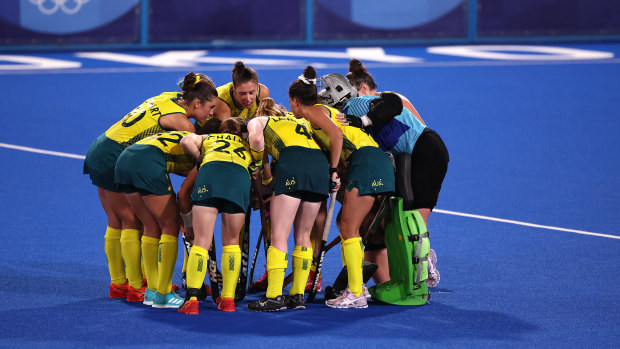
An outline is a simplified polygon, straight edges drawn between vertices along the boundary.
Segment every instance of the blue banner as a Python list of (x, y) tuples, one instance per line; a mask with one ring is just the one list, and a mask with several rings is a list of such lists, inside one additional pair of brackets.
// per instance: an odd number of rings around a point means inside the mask
[(314, 40), (347, 39), (388, 39), (435, 38), (448, 37), (455, 38), (467, 36), (467, 9), (465, 0), (418, 0), (414, 1), (392, 0), (352, 0), (344, 1), (322, 0), (314, 0), (315, 5), (314, 34)]
[(35, 43), (39, 44), (102, 43), (137, 42), (139, 31), (139, 16), (138, 9), (140, 0), (18, 0), (7, 2), (0, 13), (0, 41), (5, 44), (24, 44)]

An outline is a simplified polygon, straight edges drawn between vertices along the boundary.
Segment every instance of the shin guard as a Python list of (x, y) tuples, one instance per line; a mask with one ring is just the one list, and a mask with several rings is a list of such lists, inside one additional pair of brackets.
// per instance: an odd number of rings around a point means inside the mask
[(373, 299), (387, 303), (401, 305), (425, 305), (430, 297), (426, 283), (428, 276), (428, 265), (427, 258), (430, 248), (429, 235), (423, 220), (418, 211), (403, 211), (403, 199), (398, 197), (391, 197), (389, 203), (389, 214), (386, 221), (386, 244), (388, 251), (389, 268), (391, 280), (370, 288), (369, 291)]

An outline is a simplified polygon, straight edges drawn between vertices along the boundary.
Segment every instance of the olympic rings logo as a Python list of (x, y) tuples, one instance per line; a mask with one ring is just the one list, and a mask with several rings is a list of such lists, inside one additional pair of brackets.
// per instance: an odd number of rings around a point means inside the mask
[[(63, 12), (68, 15), (72, 15), (78, 12), (82, 7), (82, 5), (90, 1), (91, 0), (28, 0), (33, 4), (37, 6), (40, 12), (46, 15), (51, 15), (55, 13), (60, 9)], [(73, 6), (69, 5), (74, 2)], [(53, 6), (49, 6), (48, 2)]]

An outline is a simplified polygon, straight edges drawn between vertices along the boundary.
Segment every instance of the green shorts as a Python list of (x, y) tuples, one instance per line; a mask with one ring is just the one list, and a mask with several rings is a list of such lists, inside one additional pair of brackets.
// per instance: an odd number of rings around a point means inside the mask
[(249, 206), (251, 182), (248, 170), (237, 164), (221, 161), (212, 161), (201, 166), (192, 193), (192, 204), (219, 208), (224, 208), (219, 200), (215, 201), (209, 199), (216, 198), (226, 200), (242, 209), (238, 212), (227, 212), (232, 213), (246, 212)]
[(93, 142), (89, 149), (85, 158), (83, 174), (88, 174), (93, 184), (103, 189), (115, 192), (120, 192), (115, 183), (115, 165), (118, 158), (124, 150), (123, 146), (102, 134)]
[(167, 195), (173, 193), (166, 167), (166, 157), (163, 151), (155, 146), (143, 144), (134, 144), (125, 149), (116, 162), (115, 173), (115, 182), (121, 192), (127, 193), (138, 192), (142, 195), (156, 194), (159, 195)]
[(395, 188), (395, 178), (393, 166), (388, 156), (379, 148), (367, 146), (354, 151), (347, 160), (349, 166), (348, 177), (346, 188), (349, 191), (357, 187), (360, 195), (371, 195), (375, 196), (381, 194), (394, 192)]
[(285, 194), (291, 196), (299, 198), (306, 201), (316, 202), (321, 201), (327, 198), (329, 194), (329, 164), (323, 152), (317, 149), (312, 149), (294, 146), (284, 148), (280, 154), (274, 172), (274, 191), (275, 195)]

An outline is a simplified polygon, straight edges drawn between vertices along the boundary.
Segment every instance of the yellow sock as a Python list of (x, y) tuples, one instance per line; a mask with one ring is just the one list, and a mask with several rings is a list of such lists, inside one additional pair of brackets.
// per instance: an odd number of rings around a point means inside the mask
[(305, 288), (309, 274), (312, 263), (313, 253), (312, 255), (313, 249), (309, 247), (296, 246), (292, 253), (293, 275), (293, 282), (289, 293), (290, 295), (303, 294), (305, 290)]
[[(191, 249), (187, 264), (186, 275), (187, 287), (200, 289), (204, 281), (208, 266), (207, 264), (208, 256), (208, 251), (200, 246), (194, 245)], [(190, 300), (195, 300), (197, 297), (191, 297)]]
[(121, 236), (120, 241), (122, 254), (126, 268), (126, 273), (129, 283), (129, 285), (139, 290), (142, 286), (143, 276), (141, 266), (141, 254), (140, 231), (136, 229), (123, 229), (121, 232)]
[(144, 268), (148, 286), (149, 289), (156, 290), (158, 282), (158, 255), (159, 243), (160, 239), (146, 236), (142, 236), (142, 260)]
[(221, 269), (223, 281), (221, 296), (223, 298), (234, 298), (240, 269), (241, 259), (241, 250), (239, 245), (228, 245), (223, 247), (223, 252), (221, 260)]
[(361, 237), (348, 239), (343, 241), (342, 246), (344, 258), (346, 260), (348, 281), (348, 286), (350, 291), (357, 296), (360, 296), (362, 292), (362, 282), (363, 284), (362, 268), (364, 249), (362, 242)]
[(104, 248), (108, 264), (111, 281), (113, 283), (119, 285), (125, 284), (126, 280), (125, 267), (121, 251), (121, 246), (120, 242), (121, 234), (121, 230), (119, 229), (112, 228), (108, 226), (106, 229), (106, 233), (104, 237)]
[(266, 294), (266, 298), (274, 298), (282, 294), (283, 282), (285, 273), (288, 263), (288, 257), (286, 253), (278, 250), (274, 247), (270, 246), (267, 253), (267, 261), (268, 283)]
[(159, 242), (158, 261), (158, 277), (157, 292), (164, 294), (171, 292), (172, 278), (175, 265), (178, 253), (178, 237), (165, 234), (162, 234)]

